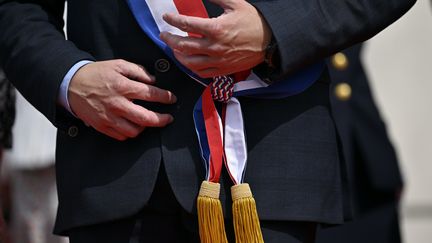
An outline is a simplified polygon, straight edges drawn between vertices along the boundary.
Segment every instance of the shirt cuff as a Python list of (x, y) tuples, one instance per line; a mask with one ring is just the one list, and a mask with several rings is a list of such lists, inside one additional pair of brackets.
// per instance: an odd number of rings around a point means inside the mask
[(64, 77), (60, 86), (58, 100), (61, 106), (68, 110), (71, 114), (75, 116), (71, 109), (68, 98), (68, 91), (70, 82), (73, 77), (78, 70), (85, 65), (91, 63), (92, 61), (87, 60), (83, 60), (76, 63), (76, 64), (71, 67)]

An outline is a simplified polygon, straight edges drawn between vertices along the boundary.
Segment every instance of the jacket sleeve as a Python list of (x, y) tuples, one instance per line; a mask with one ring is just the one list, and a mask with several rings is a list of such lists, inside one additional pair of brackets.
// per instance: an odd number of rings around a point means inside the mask
[(65, 39), (63, 31), (63, 24), (64, 0), (36, 0), (16, 1), (0, 0), (0, 61), (8, 78), (30, 103), (40, 111), (55, 125), (57, 125), (57, 111), (59, 108), (57, 101), (60, 83), (67, 72), (74, 64), (81, 60), (95, 60), (91, 55), (80, 50), (71, 42)]
[(280, 59), (280, 66), (272, 76), (272, 80), (278, 80), (298, 69), (362, 41), (369, 39), (395, 21), (413, 6), (416, 0), (251, 0), (250, 2), (260, 11), (268, 23), (278, 44)]

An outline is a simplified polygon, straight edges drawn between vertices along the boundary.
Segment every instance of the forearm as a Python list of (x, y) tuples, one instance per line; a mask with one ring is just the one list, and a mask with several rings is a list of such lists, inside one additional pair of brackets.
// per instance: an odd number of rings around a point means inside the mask
[(271, 1), (259, 0), (250, 1), (262, 14), (268, 23), (279, 46), (280, 62), (280, 67), (275, 78), (280, 79), (301, 67), (319, 60), (347, 47), (370, 38), (398, 19), (414, 4), (416, 0), (336, 0), (332, 1), (318, 0), (275, 0)]
[(66, 40), (63, 34), (63, 15), (64, 1), (46, 0), (44, 1), (0, 1), (0, 52), (0, 59), (9, 79), (26, 98), (53, 123), (56, 123), (56, 114), (58, 93), (60, 84), (68, 70), (77, 62), (84, 59), (93, 60), (93, 58), (88, 54), (79, 50), (74, 44)]

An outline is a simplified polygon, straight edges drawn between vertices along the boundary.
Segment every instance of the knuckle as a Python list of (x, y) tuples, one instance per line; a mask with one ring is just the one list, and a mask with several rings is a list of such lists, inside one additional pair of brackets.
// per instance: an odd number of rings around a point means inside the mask
[(144, 112), (138, 115), (137, 116), (137, 121), (139, 125), (146, 125), (148, 122), (148, 117), (146, 113)]
[(123, 70), (127, 69), (128, 64), (127, 61), (126, 61), (123, 59), (116, 59), (115, 62), (115, 66), (118, 72), (122, 72)]
[(139, 85), (137, 85), (137, 87), (135, 91), (137, 93), (142, 95), (143, 97), (143, 99), (148, 99), (149, 95), (150, 86), (147, 85), (142, 83), (139, 83)]
[(148, 75), (147, 71), (145, 70), (144, 66), (143, 66), (139, 64), (138, 63), (135, 67), (137, 73), (141, 75)]
[(183, 51), (185, 49), (186, 49), (187, 46), (185, 41), (183, 40), (181, 40), (177, 42), (177, 48)]
[(180, 23), (180, 26), (182, 29), (187, 31), (189, 29), (190, 25), (190, 24), (187, 18), (183, 18)]
[(126, 65), (127, 63), (127, 61), (123, 59), (118, 59), (116, 60), (117, 64), (117, 65), (122, 66)]
[(149, 88), (147, 92), (148, 92), (148, 97), (152, 99), (157, 98), (159, 93), (157, 89), (153, 87), (151, 88)]
[(111, 111), (116, 114), (120, 114), (123, 113), (124, 109), (124, 106), (119, 102), (113, 102), (111, 105)]
[(106, 114), (99, 114), (99, 121), (97, 122), (99, 127), (103, 128), (104, 127), (110, 124), (111, 124), (111, 120), (109, 118)]
[(127, 87), (127, 83), (125, 79), (121, 77), (118, 77), (112, 82), (111, 87), (112, 89), (118, 91), (124, 91)]
[(218, 22), (214, 22), (210, 27), (210, 34), (216, 37), (224, 36), (226, 34), (226, 30), (222, 24)]
[(212, 52), (210, 53), (217, 54), (223, 53), (225, 52), (225, 48), (221, 45), (220, 44), (216, 44), (211, 46), (210, 45), (209, 50)]

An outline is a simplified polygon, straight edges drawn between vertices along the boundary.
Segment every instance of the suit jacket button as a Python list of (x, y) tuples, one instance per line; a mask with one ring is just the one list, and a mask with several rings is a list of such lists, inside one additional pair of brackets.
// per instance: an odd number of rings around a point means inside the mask
[(334, 91), (337, 98), (338, 99), (341, 101), (346, 101), (350, 99), (352, 95), (352, 90), (351, 86), (347, 83), (340, 83), (336, 85)]
[(348, 66), (348, 59), (344, 53), (341, 52), (334, 54), (331, 60), (334, 67), (339, 70), (345, 70)]
[(168, 60), (164, 59), (158, 59), (155, 63), (155, 67), (156, 71), (163, 73), (169, 71), (170, 68), (170, 64)]
[(76, 137), (78, 134), (78, 127), (74, 126), (72, 126), (68, 128), (68, 135), (71, 137)]

